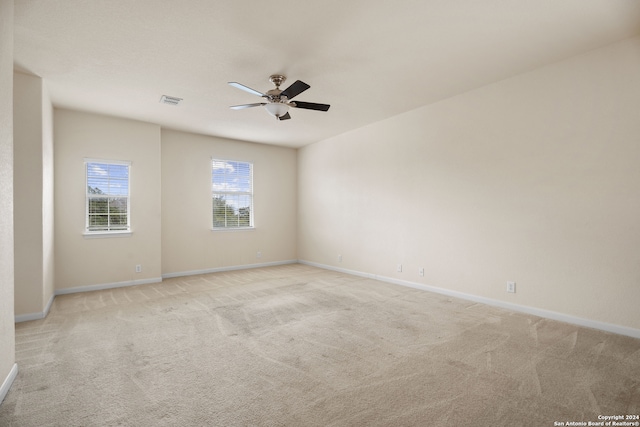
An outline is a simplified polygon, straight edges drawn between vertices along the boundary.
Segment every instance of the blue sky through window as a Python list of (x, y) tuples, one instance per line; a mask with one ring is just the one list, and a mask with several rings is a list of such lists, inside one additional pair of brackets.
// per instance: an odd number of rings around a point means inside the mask
[(244, 162), (229, 161), (219, 160), (212, 160), (212, 192), (217, 193), (238, 192), (251, 193), (251, 164)]
[(117, 164), (95, 163), (87, 163), (87, 185), (94, 191), (99, 194), (103, 194), (109, 196), (127, 196), (129, 189), (129, 169), (128, 165), (122, 164)]

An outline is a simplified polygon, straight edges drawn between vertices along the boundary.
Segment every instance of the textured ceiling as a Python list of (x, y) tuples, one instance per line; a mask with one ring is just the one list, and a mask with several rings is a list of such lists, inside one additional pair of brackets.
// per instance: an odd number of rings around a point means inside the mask
[[(56, 106), (130, 118), (156, 123), (170, 128), (249, 141), (295, 147), (303, 146), (368, 124), (640, 33), (640, 0), (416, 0), (378, 1), (364, 0), (282, 0), (278, 2), (247, 0), (15, 0), (15, 69), (42, 77)], [(289, 77), (283, 88), (299, 78), (312, 86), (295, 100), (332, 104), (328, 112), (291, 109), (292, 120), (279, 122), (262, 109), (229, 110), (230, 105), (258, 102), (262, 99), (227, 85), (233, 80), (263, 92), (273, 88), (267, 77), (278, 72)], [(159, 103), (162, 94), (183, 98), (181, 106), (170, 106)]]

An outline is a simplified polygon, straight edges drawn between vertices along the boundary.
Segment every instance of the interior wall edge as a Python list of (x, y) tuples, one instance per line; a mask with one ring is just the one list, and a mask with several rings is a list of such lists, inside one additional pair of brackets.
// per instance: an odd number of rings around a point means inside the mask
[(55, 294), (52, 294), (47, 303), (43, 311), (41, 312), (27, 313), (23, 314), (15, 315), (15, 323), (18, 323), (35, 320), (45, 319), (49, 313), (51, 307), (55, 298)]
[(14, 363), (12, 368), (0, 387), (0, 406), (10, 389), (18, 373), (18, 367), (17, 363)]
[(563, 313), (527, 306), (516, 304), (438, 287), (379, 275), (336, 267), (305, 260), (297, 261), (302, 264), (353, 275), (376, 280), (383, 282), (404, 286), (479, 303), (517, 312), (533, 315), (543, 318), (567, 323), (589, 328), (640, 339), (640, 329), (589, 319), (578, 317)]

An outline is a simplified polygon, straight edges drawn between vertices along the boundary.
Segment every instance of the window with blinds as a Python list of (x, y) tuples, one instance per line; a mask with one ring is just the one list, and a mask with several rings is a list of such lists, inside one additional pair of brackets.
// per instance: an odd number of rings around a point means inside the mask
[(86, 181), (86, 233), (130, 232), (130, 162), (93, 160), (85, 159)]
[(253, 228), (253, 165), (247, 162), (212, 159), (212, 217), (213, 229), (228, 229)]

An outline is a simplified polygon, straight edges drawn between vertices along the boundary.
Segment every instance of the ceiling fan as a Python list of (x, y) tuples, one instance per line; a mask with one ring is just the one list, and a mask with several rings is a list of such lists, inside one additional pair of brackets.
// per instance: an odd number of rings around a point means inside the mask
[(277, 87), (264, 93), (258, 91), (236, 82), (227, 83), (232, 86), (258, 96), (265, 98), (267, 102), (247, 104), (231, 106), (230, 109), (242, 109), (260, 106), (263, 106), (269, 114), (273, 115), (277, 120), (289, 120), (291, 117), (288, 111), (289, 107), (307, 109), (321, 111), (327, 111), (331, 106), (327, 104), (314, 103), (299, 101), (290, 101), (295, 97), (311, 87), (298, 79), (285, 90), (280, 90), (280, 85), (286, 80), (285, 76), (276, 74), (270, 76), (269, 80)]

